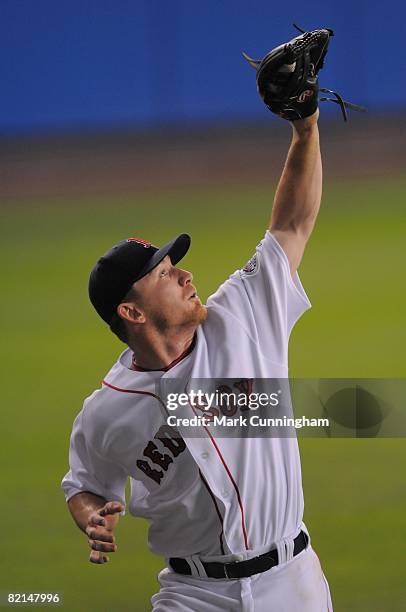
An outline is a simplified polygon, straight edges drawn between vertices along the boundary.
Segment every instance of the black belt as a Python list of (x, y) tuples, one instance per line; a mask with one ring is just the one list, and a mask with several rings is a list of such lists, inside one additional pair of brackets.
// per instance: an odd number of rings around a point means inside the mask
[[(278, 553), (276, 549), (272, 550), (253, 558), (244, 561), (224, 563), (216, 562), (201, 562), (208, 577), (213, 578), (222, 579), (226, 578), (231, 579), (236, 579), (245, 578), (266, 571), (279, 564)], [(185, 575), (192, 575), (189, 563), (184, 558), (170, 558), (169, 563), (172, 569), (176, 572)], [(302, 530), (294, 540), (294, 547), (293, 556), (295, 556), (304, 550), (307, 546), (308, 542), (308, 537)]]

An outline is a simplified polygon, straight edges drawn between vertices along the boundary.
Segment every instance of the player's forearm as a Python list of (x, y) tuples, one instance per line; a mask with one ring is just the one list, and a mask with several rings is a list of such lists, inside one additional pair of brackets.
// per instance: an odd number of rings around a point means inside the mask
[(89, 492), (81, 492), (69, 499), (68, 506), (72, 516), (78, 527), (84, 532), (85, 532), (88, 525), (88, 520), (90, 515), (97, 510), (103, 507), (106, 503), (105, 499)]
[(292, 123), (293, 135), (284, 169), (275, 196), (270, 225), (270, 229), (286, 231), (299, 232), (308, 237), (312, 231), (320, 206), (322, 190), (322, 170), (317, 117)]

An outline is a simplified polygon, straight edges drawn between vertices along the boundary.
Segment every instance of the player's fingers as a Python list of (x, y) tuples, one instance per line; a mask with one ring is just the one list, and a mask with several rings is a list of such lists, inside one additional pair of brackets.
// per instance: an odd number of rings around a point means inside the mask
[(110, 552), (114, 553), (117, 549), (117, 545), (114, 543), (107, 543), (102, 541), (90, 539), (88, 541), (89, 545), (93, 550), (101, 552)]
[(87, 527), (86, 532), (87, 536), (92, 540), (96, 540), (105, 542), (114, 543), (115, 541), (115, 537), (109, 533), (106, 532), (100, 529), (99, 529), (92, 527)]
[(97, 512), (91, 514), (88, 520), (88, 524), (93, 525), (105, 526), (105, 521), (103, 517)]
[(123, 511), (125, 507), (122, 503), (118, 502), (107, 502), (104, 507), (99, 510), (99, 514), (102, 516), (119, 513)]
[(92, 550), (90, 555), (88, 560), (92, 563), (99, 564), (107, 563), (109, 561), (109, 557), (106, 555), (100, 554), (99, 552)]

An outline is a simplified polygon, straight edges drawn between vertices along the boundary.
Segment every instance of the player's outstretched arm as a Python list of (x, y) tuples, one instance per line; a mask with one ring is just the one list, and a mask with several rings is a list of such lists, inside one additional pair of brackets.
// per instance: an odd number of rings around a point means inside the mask
[(319, 133), (317, 123), (319, 112), (318, 109), (312, 116), (292, 122), (292, 140), (282, 174), (276, 191), (269, 228), (284, 250), (288, 258), (292, 275), (296, 271), (302, 258), (305, 246), (313, 229), (320, 206), (322, 190), (322, 167), (319, 140)]
[(115, 552), (117, 548), (115, 541), (114, 531), (119, 519), (119, 513), (124, 510), (124, 506), (119, 502), (112, 501), (108, 502), (103, 498), (88, 492), (82, 492), (72, 497), (68, 502), (69, 509), (77, 525), (89, 538), (88, 542), (91, 549), (89, 560), (93, 563), (101, 564), (109, 561), (109, 557), (104, 553)]

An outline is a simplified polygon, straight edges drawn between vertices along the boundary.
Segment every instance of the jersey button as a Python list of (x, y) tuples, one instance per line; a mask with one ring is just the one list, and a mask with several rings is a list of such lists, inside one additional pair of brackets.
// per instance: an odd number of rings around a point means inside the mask
[(201, 453), (201, 458), (205, 460), (208, 459), (209, 455), (209, 453), (208, 452), (205, 452)]

